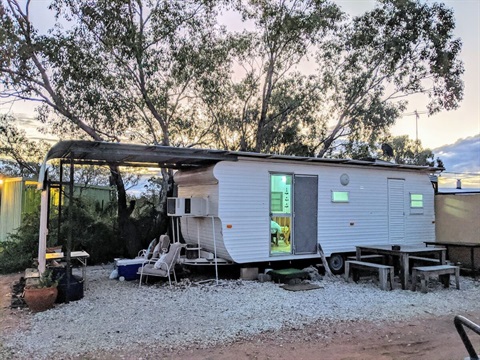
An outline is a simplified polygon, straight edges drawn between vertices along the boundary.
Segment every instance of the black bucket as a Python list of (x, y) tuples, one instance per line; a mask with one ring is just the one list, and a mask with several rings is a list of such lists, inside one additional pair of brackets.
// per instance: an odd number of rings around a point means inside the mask
[(53, 279), (60, 279), (57, 287), (58, 291), (58, 294), (56, 299), (56, 303), (62, 303), (66, 302), (67, 296), (69, 301), (75, 301), (80, 299), (84, 297), (83, 286), (84, 280), (81, 276), (72, 275), (72, 270), (70, 267), (70, 285), (67, 290), (67, 276), (65, 267), (52, 267), (53, 275)]
[(74, 275), (70, 276), (70, 285), (67, 290), (67, 281), (66, 277), (61, 279), (58, 286), (58, 293), (56, 301), (57, 303), (61, 303), (66, 302), (67, 295), (68, 293), (68, 301), (74, 301), (79, 300), (84, 297), (83, 288), (83, 283), (84, 281), (82, 277)]

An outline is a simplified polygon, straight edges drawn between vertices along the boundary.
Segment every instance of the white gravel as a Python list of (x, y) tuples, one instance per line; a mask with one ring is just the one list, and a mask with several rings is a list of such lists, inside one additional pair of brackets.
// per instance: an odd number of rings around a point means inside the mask
[(321, 289), (294, 292), (284, 290), (278, 283), (234, 280), (221, 280), (218, 285), (213, 281), (205, 283), (195, 283), (185, 279), (171, 289), (163, 282), (138, 288), (138, 282), (108, 280), (112, 267), (88, 267), (87, 277), (90, 283), (83, 299), (67, 304), (59, 304), (54, 309), (32, 315), (30, 328), (0, 339), (0, 343), (16, 358), (50, 359), (54, 353), (72, 357), (98, 350), (106, 351), (137, 346), (142, 347), (152, 343), (161, 344), (168, 349), (184, 348), (189, 346), (206, 347), (227, 343), (239, 338), (246, 338), (262, 332), (275, 331), (284, 327), (297, 329), (317, 321), (324, 322), (373, 320), (374, 322), (399, 320), (431, 314), (459, 314), (479, 309), (480, 282), (461, 276), (461, 291), (456, 290), (454, 285), (445, 290), (439, 282), (433, 282), (431, 291), (426, 294), (398, 289), (382, 292), (374, 282), (362, 279), (360, 283), (348, 283), (340, 276), (312, 282), (321, 286)]

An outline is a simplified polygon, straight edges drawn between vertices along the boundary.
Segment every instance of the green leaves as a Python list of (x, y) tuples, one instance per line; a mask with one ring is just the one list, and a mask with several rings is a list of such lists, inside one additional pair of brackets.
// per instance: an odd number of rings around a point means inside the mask
[(420, 141), (415, 141), (408, 138), (405, 134), (404, 136), (397, 136), (392, 139), (392, 146), (394, 153), (395, 163), (400, 164), (405, 164), (427, 166), (434, 166), (434, 155), (430, 149), (424, 149), (422, 146)]
[[(52, 130), (65, 136), (88, 137), (98, 140), (205, 146), (268, 152), (326, 155), (341, 141), (365, 141), (371, 145), (384, 135), (406, 107), (408, 99), (412, 94), (424, 94), (428, 99), (429, 113), (456, 108), (463, 95), (463, 66), (459, 60), (461, 41), (452, 37), (455, 23), (452, 12), (444, 4), (415, 1), (380, 0), (374, 9), (349, 20), (337, 5), (323, 0), (289, 1), (259, 0), (216, 1), (174, 0), (104, 0), (94, 1), (54, 0), (50, 7), (58, 20), (49, 33), (38, 35), (26, 12), (15, 0), (6, 0), (0, 7), (3, 26), (0, 30), (0, 75), (5, 95), (40, 101), (52, 111), (39, 113)], [(243, 18), (244, 29), (220, 26), (220, 18), (226, 14)]]
[(20, 176), (29, 178), (37, 176), (45, 153), (47, 152), (48, 145), (45, 141), (38, 142), (29, 140), (25, 131), (17, 127), (15, 123), (16, 118), (5, 115), (0, 115), (0, 159), (3, 159), (3, 173), (6, 173), (10, 176)]
[[(430, 100), (428, 107), (430, 114), (444, 109), (448, 110), (457, 107), (463, 95), (463, 84), (461, 80), (463, 66), (458, 59), (461, 42), (457, 39), (452, 39), (454, 25), (452, 12), (443, 5), (435, 3), (431, 5), (409, 0), (404, 1), (382, 0), (375, 9), (353, 19), (343, 33), (339, 33), (320, 48), (317, 58), (320, 65), (319, 80), (329, 94), (328, 101), (334, 104), (336, 123), (334, 130), (323, 142), (323, 149), (327, 150), (332, 143), (344, 135), (353, 140), (362, 136), (372, 143), (382, 136), (406, 108), (408, 97), (414, 94), (425, 94)], [(319, 155), (327, 153), (322, 150)]]

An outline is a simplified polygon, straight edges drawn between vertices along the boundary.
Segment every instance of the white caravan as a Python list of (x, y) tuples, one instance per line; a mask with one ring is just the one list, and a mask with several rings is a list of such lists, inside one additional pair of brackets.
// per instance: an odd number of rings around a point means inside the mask
[[(328, 259), (331, 270), (338, 273), (343, 267), (344, 256), (355, 251), (355, 245), (380, 244), (420, 244), (424, 241), (435, 241), (434, 188), (429, 175), (440, 169), (435, 168), (393, 164), (385, 161), (362, 161), (310, 158), (235, 152), (228, 152), (236, 155), (236, 161), (227, 160), (199, 169), (177, 171), (174, 178), (179, 197), (168, 199), (168, 213), (180, 222), (179, 231), (190, 248), (199, 251), (204, 255), (240, 264), (319, 258), (321, 249)], [(272, 219), (281, 226), (282, 231), (278, 239), (271, 234), (270, 225)]]

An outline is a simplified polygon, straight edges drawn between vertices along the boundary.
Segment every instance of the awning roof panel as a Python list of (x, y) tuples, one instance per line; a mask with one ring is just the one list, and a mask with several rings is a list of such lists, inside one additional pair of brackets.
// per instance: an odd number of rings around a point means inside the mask
[(47, 154), (46, 161), (54, 159), (73, 159), (74, 163), (84, 164), (129, 166), (136, 167), (166, 167), (176, 169), (198, 167), (210, 165), (223, 160), (235, 161), (237, 157), (221, 150), (209, 150), (189, 148), (180, 148), (172, 147), (117, 143), (85, 141), (62, 141), (53, 146)]
[(279, 160), (283, 161), (350, 165), (357, 166), (379, 167), (405, 169), (429, 172), (440, 171), (444, 168), (396, 164), (376, 159), (366, 160), (333, 159), (256, 153), (208, 149), (184, 148), (154, 145), (146, 145), (75, 140), (62, 141), (54, 145), (47, 154), (43, 165), (44, 169), (47, 162), (54, 159), (72, 160), (77, 164), (111, 165), (141, 167), (161, 167), (177, 169), (190, 169), (208, 166), (221, 161), (236, 161), (240, 158), (249, 158)]

